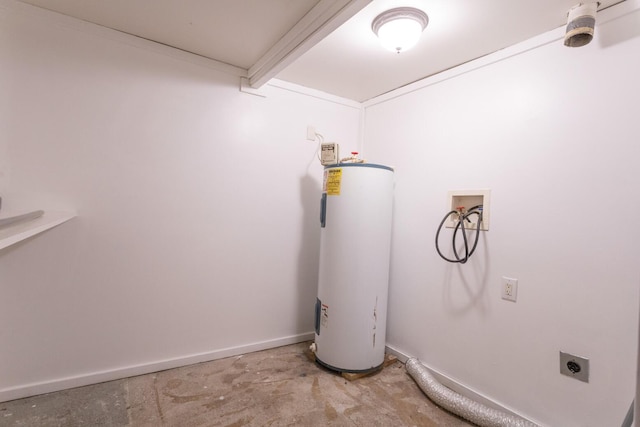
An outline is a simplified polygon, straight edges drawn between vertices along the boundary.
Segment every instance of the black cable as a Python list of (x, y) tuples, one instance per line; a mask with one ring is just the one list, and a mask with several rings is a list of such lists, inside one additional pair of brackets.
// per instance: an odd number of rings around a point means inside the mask
[[(476, 250), (479, 238), (480, 225), (482, 221), (482, 205), (477, 205), (468, 210), (466, 214), (464, 214), (454, 230), (454, 234), (452, 238), (452, 243), (454, 254), (460, 263), (466, 263), (475, 250)], [(466, 231), (464, 227), (464, 221), (472, 222), (467, 218), (474, 214), (478, 215), (478, 219), (477, 224), (475, 240), (473, 246), (469, 252), (468, 241), (466, 234)], [(462, 259), (458, 256), (456, 246), (456, 237), (458, 230), (462, 231), (465, 250), (465, 255)]]
[[(483, 215), (482, 205), (477, 205), (468, 210), (466, 214), (462, 217), (462, 221), (461, 229), (464, 236), (465, 248), (465, 252), (464, 263), (469, 259), (476, 249), (479, 239), (480, 226), (482, 221), (482, 213)], [(464, 220), (471, 222), (468, 217), (474, 214), (478, 215), (475, 240), (470, 252), (468, 249), (466, 234), (464, 227)], [(457, 254), (455, 243), (455, 238), (458, 228), (456, 227), (452, 241), (453, 248), (456, 259), (460, 259)]]
[[(482, 221), (483, 207), (482, 205), (478, 205), (469, 209), (466, 214), (453, 210), (447, 213), (442, 220), (437, 230), (435, 238), (435, 245), (439, 256), (448, 262), (455, 263), (459, 263), (463, 264), (467, 262), (476, 249), (479, 241), (480, 227)], [(458, 214), (458, 222), (455, 226), (452, 239), (452, 243), (455, 259), (448, 258), (441, 253), (439, 246), (439, 236), (443, 226), (451, 214)], [(469, 248), (468, 241), (464, 224), (465, 221), (471, 222), (468, 218), (472, 215), (478, 215), (475, 239), (470, 251)], [(463, 237), (464, 247), (464, 255), (462, 258), (458, 253), (456, 247), (456, 237), (459, 231), (461, 231)]]
[[(464, 225), (466, 219), (463, 215), (459, 216), (459, 220), (454, 229), (452, 240), (453, 251), (456, 258), (460, 263), (465, 263), (468, 258), (468, 242)], [(456, 245), (455, 247), (456, 238), (458, 230), (462, 230), (463, 242), (464, 243), (465, 255), (462, 262), (457, 252)]]
[(465, 254), (464, 261), (459, 261), (463, 263), (467, 261), (471, 256), (474, 252), (477, 246), (479, 238), (479, 226), (476, 230), (475, 240), (473, 245), (470, 251), (468, 249), (468, 242), (466, 234), (466, 230), (464, 227), (464, 222), (465, 220), (471, 223), (471, 221), (467, 218), (471, 215), (474, 214), (478, 215), (478, 220), (477, 224), (479, 225), (482, 219), (482, 215), (481, 211), (475, 211), (469, 212), (463, 216), (463, 220), (459, 222), (456, 226), (454, 230), (454, 234), (452, 239), (453, 251), (455, 256), (457, 260), (461, 259), (458, 255), (455, 243), (458, 230), (462, 230), (464, 244), (465, 246)]
[(454, 210), (448, 212), (443, 218), (437, 230), (436, 236), (435, 239), (435, 243), (436, 249), (441, 258), (442, 258), (449, 262), (459, 262), (457, 261), (451, 260), (445, 257), (440, 251), (438, 241), (440, 232), (444, 224), (450, 215), (454, 214), (458, 214), (458, 211)]

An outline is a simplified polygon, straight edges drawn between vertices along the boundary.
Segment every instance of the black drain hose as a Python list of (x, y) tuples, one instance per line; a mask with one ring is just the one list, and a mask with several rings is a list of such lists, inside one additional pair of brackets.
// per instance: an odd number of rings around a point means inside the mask
[[(447, 213), (442, 220), (437, 230), (435, 238), (435, 243), (436, 249), (440, 257), (446, 261), (452, 263), (459, 263), (463, 264), (467, 262), (476, 249), (479, 241), (480, 230), (483, 214), (483, 205), (478, 205), (469, 209), (466, 213), (462, 213), (462, 209), (458, 210), (453, 210)], [(453, 252), (456, 259), (450, 259), (443, 255), (439, 247), (439, 236), (442, 229), (449, 216), (453, 214), (458, 214), (458, 221), (454, 229), (452, 240)], [(470, 250), (466, 231), (464, 224), (466, 222), (470, 222), (469, 217), (476, 214), (478, 217), (474, 242)], [(456, 246), (456, 240), (459, 230), (463, 236), (464, 248), (464, 255), (462, 258), (458, 253)]]

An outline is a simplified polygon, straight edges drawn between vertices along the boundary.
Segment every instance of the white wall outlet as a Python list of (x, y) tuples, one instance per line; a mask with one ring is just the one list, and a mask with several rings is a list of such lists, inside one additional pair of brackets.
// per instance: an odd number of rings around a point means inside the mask
[(314, 126), (307, 125), (307, 134), (306, 139), (311, 141), (315, 141), (316, 137), (316, 131)]
[(513, 278), (502, 277), (502, 290), (501, 295), (502, 299), (503, 299), (515, 302), (517, 299), (517, 294), (518, 280)]
[(587, 383), (589, 382), (589, 359), (560, 351), (560, 373), (562, 374)]

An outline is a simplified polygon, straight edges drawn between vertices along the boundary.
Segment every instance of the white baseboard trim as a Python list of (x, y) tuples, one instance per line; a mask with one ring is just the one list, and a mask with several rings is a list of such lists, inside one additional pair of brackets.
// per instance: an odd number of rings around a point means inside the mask
[[(459, 394), (484, 405), (491, 408), (496, 409), (505, 413), (517, 416), (533, 423), (540, 425), (538, 422), (532, 420), (493, 400), (477, 391), (472, 389), (444, 374), (438, 371), (421, 361), (420, 361), (433, 375), (441, 384)], [(402, 363), (406, 363), (409, 358), (414, 357), (392, 346), (386, 345), (387, 352), (397, 357)]]
[(100, 371), (64, 378), (0, 389), (0, 402), (8, 401), (62, 390), (110, 381), (195, 364), (283, 346), (313, 340), (314, 332), (300, 334), (223, 349), (189, 355), (131, 366)]

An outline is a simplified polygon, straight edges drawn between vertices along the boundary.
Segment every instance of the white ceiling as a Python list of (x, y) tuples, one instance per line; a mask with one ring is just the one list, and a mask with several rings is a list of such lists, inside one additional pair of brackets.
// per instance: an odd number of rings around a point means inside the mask
[[(273, 77), (357, 101), (363, 101), (418, 80), (525, 40), (531, 37), (566, 24), (567, 11), (580, 0), (266, 0), (20, 0), (27, 3), (184, 50), (234, 66), (246, 73), (252, 84), (259, 85)], [(371, 22), (381, 11), (400, 6), (414, 6), (428, 13), (429, 23), (418, 45), (409, 51), (398, 54), (382, 49), (371, 29)], [(599, 11), (621, 0), (600, 0)]]

